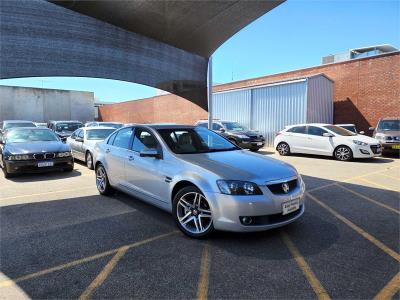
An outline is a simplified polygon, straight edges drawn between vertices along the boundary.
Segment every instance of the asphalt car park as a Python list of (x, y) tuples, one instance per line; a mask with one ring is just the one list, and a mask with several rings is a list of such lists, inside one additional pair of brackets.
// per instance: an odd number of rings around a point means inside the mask
[(4, 299), (37, 298), (105, 298), (186, 299), (190, 298), (209, 299), (329, 298), (386, 299), (399, 297), (400, 276), (399, 269), (400, 160), (394, 157), (387, 157), (341, 162), (330, 158), (301, 155), (281, 157), (267, 150), (260, 150), (260, 154), (272, 156), (292, 164), (301, 173), (307, 188), (306, 211), (302, 218), (286, 227), (258, 233), (245, 234), (218, 232), (206, 240), (192, 240), (178, 231), (170, 215), (156, 208), (119, 192), (111, 197), (100, 196), (96, 189), (94, 172), (76, 162), (74, 172), (24, 175), (7, 180), (0, 176), (1, 267), (0, 294)]

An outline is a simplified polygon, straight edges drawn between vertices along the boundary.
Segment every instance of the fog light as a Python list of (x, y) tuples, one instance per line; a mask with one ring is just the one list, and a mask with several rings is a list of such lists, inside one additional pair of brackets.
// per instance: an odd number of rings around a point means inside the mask
[(361, 149), (360, 148), (360, 152), (363, 154), (368, 154), (366, 155), (370, 154), (367, 150)]
[(250, 225), (253, 221), (254, 220), (250, 217), (242, 217), (242, 223), (245, 225)]

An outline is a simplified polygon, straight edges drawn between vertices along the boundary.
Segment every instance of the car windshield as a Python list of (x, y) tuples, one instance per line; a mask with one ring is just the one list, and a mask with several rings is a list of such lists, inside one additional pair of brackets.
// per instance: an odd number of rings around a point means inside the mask
[(356, 135), (356, 134), (348, 130), (338, 126), (332, 125), (331, 125), (322, 126), (338, 135), (345, 136), (352, 136)]
[(231, 151), (240, 149), (224, 138), (214, 132), (202, 127), (196, 127), (194, 128), (185, 128), (163, 129), (159, 129), (158, 132), (173, 152), (179, 154), (186, 154), (205, 153), (223, 151)]
[(58, 132), (67, 131), (72, 132), (78, 129), (79, 128), (83, 127), (83, 124), (81, 123), (57, 123), (56, 127), (56, 131)]
[(236, 122), (222, 122), (222, 123), (227, 130), (232, 131), (247, 131), (247, 128), (243, 126)]
[(87, 140), (103, 140), (109, 136), (109, 135), (115, 131), (114, 129), (92, 129), (87, 131), (86, 130)]
[(34, 123), (28, 122), (17, 122), (19, 123), (15, 122), (16, 123), (12, 122), (14, 123), (7, 123), (4, 125), (4, 129), (7, 130), (12, 128), (25, 127), (36, 127)]
[(399, 131), (400, 129), (400, 120), (383, 120), (379, 122), (378, 128), (379, 130), (388, 131)]
[(113, 123), (99, 123), (99, 126), (111, 127), (117, 129), (122, 128), (123, 126), (123, 124)]
[(59, 140), (57, 136), (51, 131), (48, 129), (17, 129), (9, 131), (6, 135), (6, 142), (9, 143), (17, 143), (34, 142), (53, 141), (57, 141)]

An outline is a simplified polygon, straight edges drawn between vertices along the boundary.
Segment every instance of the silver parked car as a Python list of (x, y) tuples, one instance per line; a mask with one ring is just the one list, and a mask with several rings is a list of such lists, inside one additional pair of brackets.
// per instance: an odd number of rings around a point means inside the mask
[(74, 158), (79, 160), (84, 161), (89, 169), (93, 169), (93, 153), (95, 144), (102, 141), (115, 131), (115, 128), (111, 127), (83, 127), (74, 131), (71, 136), (67, 138), (66, 142), (71, 148)]
[(243, 150), (214, 132), (202, 127), (178, 125), (134, 125), (118, 130), (103, 142), (96, 144), (94, 155), (96, 175), (96, 184), (100, 194), (107, 195), (117, 189), (132, 195), (172, 213), (180, 230), (191, 237), (198, 238), (208, 236), (214, 229), (221, 230), (243, 232), (266, 230), (291, 223), (304, 213), (304, 197), (305, 186), (301, 177), (291, 165), (275, 159)]

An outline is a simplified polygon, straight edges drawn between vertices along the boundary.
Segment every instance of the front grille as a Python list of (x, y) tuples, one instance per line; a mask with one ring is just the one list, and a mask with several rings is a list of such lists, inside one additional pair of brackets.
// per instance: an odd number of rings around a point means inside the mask
[(35, 153), (37, 154), (33, 154), (33, 158), (37, 160), (50, 159), (51, 159), (55, 158), (56, 154), (54, 153)]
[[(272, 193), (275, 194), (286, 194), (290, 192), (295, 188), (296, 188), (298, 183), (297, 178), (286, 182), (282, 182), (274, 184), (267, 185), (267, 186)], [(287, 183), (289, 185), (289, 189), (286, 193), (283, 189), (283, 183)]]
[[(269, 215), (255, 216), (251, 216), (251, 217), (253, 221), (251, 224), (246, 225), (247, 226), (267, 225), (271, 225), (287, 221), (297, 216), (302, 212), (303, 206), (304, 205), (300, 205), (299, 209), (283, 216), (282, 213), (280, 213)], [(240, 217), (240, 222), (244, 225), (246, 224), (243, 224), (242, 217)]]
[(381, 145), (371, 145), (370, 147), (372, 152), (375, 154), (377, 154), (381, 152)]

